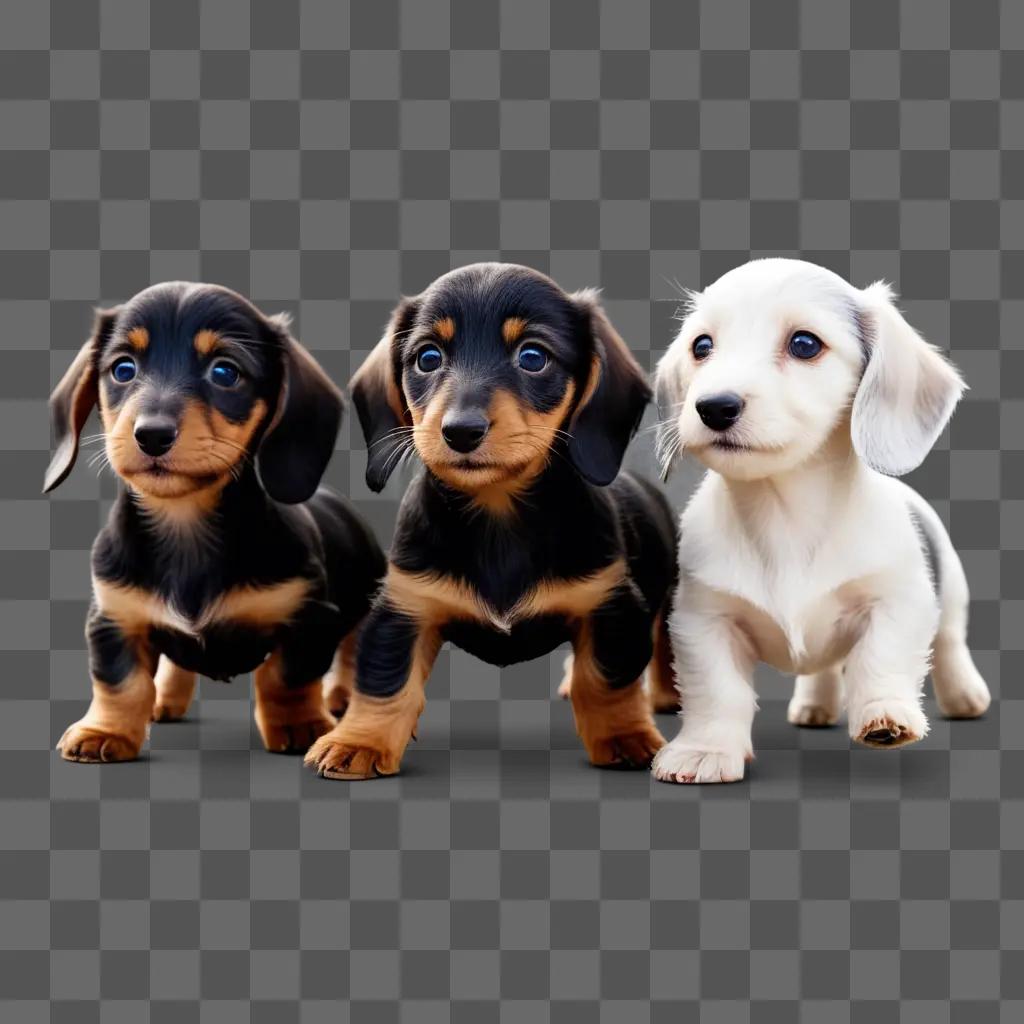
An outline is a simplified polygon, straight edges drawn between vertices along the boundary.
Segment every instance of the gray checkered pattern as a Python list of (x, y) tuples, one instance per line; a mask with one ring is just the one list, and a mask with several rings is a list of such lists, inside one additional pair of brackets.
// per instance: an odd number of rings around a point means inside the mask
[[(50, 501), (38, 495), (48, 448), (45, 396), (84, 337), (92, 308), (169, 277), (221, 281), (296, 317), (299, 334), (342, 382), (375, 341), (392, 303), (454, 265), (497, 256), (549, 270), (564, 286), (601, 285), (612, 317), (647, 366), (670, 341), (677, 286), (706, 283), (752, 254), (803, 254), (863, 284), (882, 276), (896, 283), (911, 321), (952, 353), (973, 387), (948, 436), (912, 480), (949, 522), (973, 586), (972, 646), (995, 693), (1024, 668), (1024, 6), (1016, 0), (504, 0), (37, 0), (0, 3), (0, 741), (0, 1019), (11, 1024), (330, 1023), (619, 1024), (810, 1022), (814, 1024), (992, 1024), (1024, 1020), (1024, 704), (1011, 689), (983, 722), (935, 725), (929, 740), (900, 754), (851, 749), (843, 730), (798, 731), (784, 724), (786, 683), (766, 673), (749, 782), (700, 790), (587, 768), (566, 707), (552, 699), (559, 658), (499, 671), (452, 650), (439, 660), (419, 738), (400, 778), (368, 784), (327, 783), (259, 749), (246, 685), (206, 684), (189, 722), (157, 726), (145, 761), (100, 769), (62, 764), (51, 747), (88, 697), (82, 630), (88, 590), (87, 550), (115, 489), (82, 464)], [(348, 422), (329, 473), (388, 537), (404, 479), (375, 497), (363, 485), (364, 446)], [(634, 465), (650, 467), (649, 433), (635, 444)], [(672, 482), (679, 500), (694, 483), (692, 469)]]

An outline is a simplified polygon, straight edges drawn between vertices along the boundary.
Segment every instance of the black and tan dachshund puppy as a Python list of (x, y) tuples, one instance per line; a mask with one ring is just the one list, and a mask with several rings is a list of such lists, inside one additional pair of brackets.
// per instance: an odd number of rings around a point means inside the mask
[(66, 760), (121, 761), (137, 757), (152, 719), (179, 719), (189, 707), (198, 672), (222, 680), (254, 669), (257, 725), (267, 750), (300, 752), (333, 726), (320, 681), (335, 660), (338, 671), (330, 700), (340, 712), (354, 661), (355, 626), (366, 616), (386, 561), (370, 530), (343, 498), (317, 488), (333, 449), (342, 413), (342, 396), (305, 349), (290, 334), (286, 317), (267, 317), (242, 297), (222, 287), (175, 282), (153, 286), (117, 308), (98, 312), (93, 333), (50, 398), (57, 447), (44, 481), (46, 492), (57, 486), (73, 468), (82, 428), (94, 404), (100, 408), (106, 459), (125, 485), (92, 549), (93, 596), (86, 629), (93, 694), (86, 716), (68, 728), (57, 746)]
[(440, 645), (447, 640), (490, 663), (505, 665), (545, 655), (566, 640), (574, 644), (571, 697), (578, 732), (593, 763), (646, 766), (663, 743), (640, 680), (651, 662), (654, 690), (675, 705), (663, 614), (676, 573), (673, 514), (656, 489), (617, 471), (651, 394), (642, 372), (591, 292), (568, 295), (547, 277), (525, 267), (492, 263), (457, 269), (396, 309), (385, 335), (353, 379), (352, 392), (368, 446), (367, 484), (379, 492), (404, 452), (415, 449), (426, 467), (404, 495), (386, 579), (359, 638), (355, 690), (345, 718), (312, 746), (305, 760), (326, 777), (354, 779), (396, 772), (425, 702), (425, 684)]

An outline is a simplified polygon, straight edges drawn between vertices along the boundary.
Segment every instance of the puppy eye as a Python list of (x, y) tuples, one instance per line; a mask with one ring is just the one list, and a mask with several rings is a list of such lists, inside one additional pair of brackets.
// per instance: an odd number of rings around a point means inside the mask
[(241, 378), (241, 372), (235, 364), (226, 360), (218, 360), (211, 367), (209, 373), (209, 379), (215, 385), (222, 388), (229, 389), (237, 385)]
[(813, 359), (823, 350), (823, 344), (815, 335), (805, 331), (799, 331), (792, 336), (789, 342), (788, 351), (794, 358), (805, 360)]
[(442, 353), (438, 347), (433, 345), (428, 345), (421, 349), (417, 356), (417, 367), (421, 372), (428, 373), (435, 371), (441, 366), (443, 359)]
[(137, 373), (137, 368), (134, 360), (129, 357), (124, 357), (117, 360), (111, 368), (111, 376), (117, 382), (122, 384), (127, 383), (134, 379)]
[(714, 346), (711, 337), (707, 335), (701, 335), (693, 342), (692, 351), (694, 358), (699, 361), (706, 359), (711, 353)]
[(543, 349), (535, 345), (525, 345), (519, 350), (517, 361), (520, 368), (526, 372), (537, 373), (544, 369), (548, 361), (548, 355)]

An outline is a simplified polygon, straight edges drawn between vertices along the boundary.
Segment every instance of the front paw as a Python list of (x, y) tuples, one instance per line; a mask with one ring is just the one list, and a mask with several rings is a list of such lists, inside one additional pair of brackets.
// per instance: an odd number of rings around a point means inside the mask
[(136, 760), (139, 754), (143, 740), (137, 740), (129, 736), (100, 729), (90, 725), (83, 720), (70, 726), (62, 736), (56, 747), (65, 760), (84, 763), (104, 763)]
[(804, 727), (819, 728), (834, 726), (838, 719), (838, 713), (834, 708), (819, 704), (798, 699), (794, 697), (788, 705), (787, 718), (790, 724)]
[(953, 693), (936, 694), (939, 707), (944, 717), (952, 719), (969, 719), (981, 717), (988, 709), (991, 703), (991, 694), (981, 677)]
[(154, 706), (151, 718), (153, 722), (164, 722), (179, 721), (183, 719), (187, 713), (190, 706), (190, 701), (181, 701), (170, 698), (162, 699), (158, 697)]
[(661, 749), (654, 761), (652, 772), (659, 781), (693, 784), (737, 782), (744, 778), (745, 763), (751, 756), (748, 750), (738, 747), (730, 749), (706, 750), (690, 741), (682, 741), (678, 739)]
[(854, 740), (868, 746), (882, 748), (893, 748), (915, 742), (927, 735), (929, 728), (927, 720), (918, 703), (894, 698), (871, 701), (858, 708), (851, 707), (849, 711), (849, 734)]
[(316, 770), (319, 775), (327, 779), (356, 781), (397, 774), (400, 764), (401, 752), (390, 750), (381, 745), (373, 745), (365, 740), (347, 737), (343, 722), (331, 733), (320, 737), (307, 752), (304, 764)]
[(257, 719), (257, 724), (265, 749), (270, 753), (293, 754), (305, 753), (318, 738), (331, 731), (336, 724), (333, 718), (325, 712), (306, 719), (295, 721), (281, 721), (273, 722)]

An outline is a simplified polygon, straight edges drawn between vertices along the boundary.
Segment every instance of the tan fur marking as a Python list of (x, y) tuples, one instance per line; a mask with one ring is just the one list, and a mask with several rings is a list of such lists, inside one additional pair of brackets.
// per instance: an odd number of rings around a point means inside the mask
[(153, 721), (172, 721), (180, 719), (186, 714), (193, 698), (197, 680), (197, 673), (181, 668), (165, 656), (161, 656), (155, 676), (156, 698), (152, 714)]
[(228, 591), (203, 610), (195, 619), (190, 620), (156, 594), (134, 587), (94, 578), (93, 591), (98, 608), (130, 635), (138, 635), (155, 624), (193, 635), (217, 621), (239, 622), (268, 628), (284, 622), (300, 607), (305, 598), (309, 584), (307, 580), (296, 578), (266, 587), (238, 587)]
[(217, 347), (220, 342), (220, 337), (218, 333), (209, 329), (203, 329), (196, 333), (193, 340), (194, 348), (201, 355), (207, 356)]
[(564, 580), (543, 580), (520, 605), (522, 617), (552, 614), (564, 614), (574, 618), (586, 617), (604, 602), (610, 592), (624, 580), (626, 573), (625, 562), (618, 560), (589, 576), (580, 579)]
[(137, 757), (145, 740), (155, 700), (155, 688), (152, 675), (140, 666), (114, 688), (94, 678), (92, 701), (84, 717), (66, 730), (56, 746), (65, 760), (88, 762), (104, 762), (132, 760)]
[(454, 338), (456, 330), (455, 321), (450, 317), (446, 317), (436, 320), (432, 326), (433, 333), (440, 339), (446, 342), (450, 342)]
[(331, 732), (315, 742), (306, 756), (305, 763), (325, 777), (333, 779), (356, 780), (397, 773), (406, 747), (415, 734), (416, 724), (425, 704), (425, 686), (440, 646), (440, 638), (436, 631), (428, 628), (420, 633), (415, 646), (408, 681), (397, 694), (388, 698), (370, 697), (356, 690), (344, 716)]
[(507, 344), (511, 345), (518, 341), (525, 331), (527, 326), (527, 321), (519, 317), (509, 317), (504, 322), (502, 326), (502, 335), (503, 339)]
[(148, 330), (144, 327), (138, 326), (129, 330), (126, 335), (127, 339), (133, 348), (141, 352), (147, 349), (150, 341)]
[(317, 679), (302, 687), (284, 685), (282, 674), (281, 654), (277, 650), (254, 671), (255, 720), (266, 750), (273, 753), (305, 753), (317, 738), (329, 732), (335, 724), (324, 703), (321, 679)]
[(590, 624), (586, 623), (581, 627), (574, 644), (570, 697), (577, 731), (592, 763), (599, 766), (618, 765), (640, 768), (648, 767), (654, 756), (665, 742), (653, 721), (650, 704), (639, 680), (626, 687), (614, 690), (608, 686), (594, 656)]

